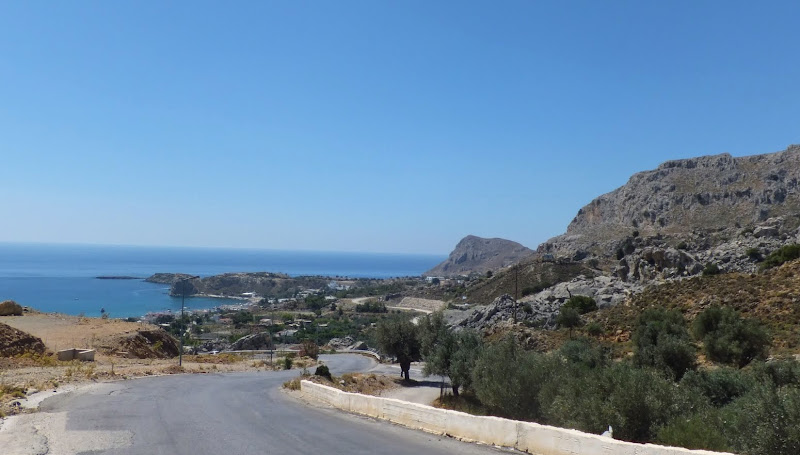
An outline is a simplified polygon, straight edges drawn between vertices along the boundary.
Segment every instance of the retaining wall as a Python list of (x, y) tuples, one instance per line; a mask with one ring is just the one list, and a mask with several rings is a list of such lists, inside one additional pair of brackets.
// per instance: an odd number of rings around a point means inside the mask
[(392, 399), (345, 392), (335, 388), (301, 380), (301, 390), (307, 397), (345, 411), (385, 420), (411, 428), (447, 435), (463, 440), (513, 448), (538, 455), (721, 455), (714, 452), (618, 441), (610, 438), (578, 431), (496, 417), (478, 416)]

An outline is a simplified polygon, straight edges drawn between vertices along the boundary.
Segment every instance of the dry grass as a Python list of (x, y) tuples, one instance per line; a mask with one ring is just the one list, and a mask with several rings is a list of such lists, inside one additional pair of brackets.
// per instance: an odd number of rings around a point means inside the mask
[[(394, 389), (401, 386), (396, 378), (383, 375), (354, 373), (347, 373), (339, 377), (334, 377), (330, 380), (324, 377), (312, 375), (304, 376), (295, 379), (299, 389), (299, 380), (304, 379), (317, 383), (333, 387), (343, 391), (368, 395), (379, 396), (385, 391)], [(284, 387), (288, 387), (284, 383)]]
[(731, 307), (740, 312), (743, 317), (758, 320), (768, 329), (773, 338), (772, 355), (782, 355), (796, 353), (800, 348), (800, 261), (795, 261), (759, 274), (730, 273), (713, 276), (699, 277), (649, 287), (626, 303), (615, 307), (587, 314), (586, 321), (599, 323), (605, 332), (600, 339), (617, 344), (628, 344), (638, 317), (646, 307), (658, 306), (681, 311), (689, 323), (704, 309), (714, 305)]
[(473, 394), (462, 393), (458, 397), (448, 394), (434, 400), (433, 405), (434, 407), (462, 412), (474, 415), (490, 415), (488, 409), (477, 400)]
[(221, 353), (214, 355), (186, 355), (183, 357), (185, 361), (202, 364), (227, 364), (225, 365), (233, 364), (249, 360), (251, 360), (252, 356), (246, 356), (241, 354), (227, 353)]

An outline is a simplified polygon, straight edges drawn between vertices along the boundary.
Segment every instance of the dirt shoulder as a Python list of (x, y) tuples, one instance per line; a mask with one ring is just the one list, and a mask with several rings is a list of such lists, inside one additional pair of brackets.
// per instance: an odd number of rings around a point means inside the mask
[[(69, 385), (120, 380), (143, 376), (186, 373), (207, 373), (274, 370), (282, 367), (282, 358), (275, 358), (272, 365), (268, 360), (249, 355), (227, 354), (194, 356), (185, 354), (182, 367), (178, 367), (178, 358), (128, 358), (97, 351), (94, 362), (68, 361), (58, 361), (52, 353), (60, 349), (73, 348), (91, 349), (109, 339), (146, 330), (156, 330), (156, 326), (110, 319), (86, 318), (56, 314), (35, 313), (12, 317), (0, 317), (0, 322), (40, 338), (50, 352), (44, 354), (32, 353), (11, 357), (0, 357), (0, 417), (25, 412), (21, 405), (26, 399), (43, 391), (59, 390)], [(308, 359), (295, 359), (294, 363), (296, 367), (310, 366), (313, 362)]]

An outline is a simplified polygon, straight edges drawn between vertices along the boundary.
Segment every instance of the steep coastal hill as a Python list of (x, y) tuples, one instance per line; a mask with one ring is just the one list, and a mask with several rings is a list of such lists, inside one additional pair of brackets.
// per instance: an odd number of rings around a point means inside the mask
[[(520, 280), (537, 292), (523, 294), (522, 301), (530, 305), (528, 317), (552, 327), (560, 305), (572, 295), (585, 295), (595, 298), (600, 307), (611, 307), (628, 300), (650, 286), (712, 272), (758, 273), (760, 263), (767, 255), (786, 245), (800, 242), (800, 146), (791, 146), (782, 152), (734, 158), (726, 154), (665, 162), (654, 170), (637, 173), (622, 187), (598, 197), (580, 210), (563, 235), (551, 239), (539, 246), (535, 255), (522, 262), (517, 271)], [(490, 282), (480, 282), (465, 290), (468, 297), (476, 303), (486, 303), (505, 294), (514, 294), (514, 270), (508, 269), (496, 273)], [(549, 287), (543, 290), (535, 275), (528, 276), (527, 269), (552, 267), (572, 263), (572, 272), (558, 275), (558, 282), (543, 280)]]
[(523, 259), (532, 255), (534, 251), (516, 242), (499, 238), (484, 238), (468, 235), (459, 242), (446, 260), (423, 274), (427, 276), (444, 276), (467, 275), (471, 273), (477, 273), (482, 274), (488, 271), (495, 271), (516, 263)]
[(563, 235), (550, 239), (539, 247), (539, 252), (580, 259), (593, 256), (602, 259), (618, 259), (638, 246), (649, 246), (641, 239), (653, 239), (653, 243), (676, 247), (683, 242), (694, 251), (707, 250), (725, 242), (751, 234), (757, 238), (771, 238), (794, 234), (800, 222), (800, 146), (794, 145), (782, 152), (734, 158), (726, 154), (665, 162), (654, 170), (637, 173), (623, 186), (594, 200), (580, 210)]

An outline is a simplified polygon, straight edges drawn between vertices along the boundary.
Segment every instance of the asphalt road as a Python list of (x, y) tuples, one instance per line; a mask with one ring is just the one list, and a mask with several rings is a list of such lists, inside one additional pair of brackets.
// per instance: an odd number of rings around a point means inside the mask
[[(481, 454), (506, 452), (490, 447), (466, 443), (330, 409), (306, 405), (280, 390), (282, 383), (297, 376), (298, 370), (283, 372), (256, 372), (225, 374), (199, 374), (148, 378), (100, 385), (87, 392), (59, 395), (45, 400), (40, 407), (42, 413), (51, 413), (51, 421), (61, 421), (65, 428), (48, 442), (50, 453), (161, 454), (348, 454)], [(376, 366), (373, 360), (359, 355), (336, 355), (323, 358), (335, 374), (351, 371), (366, 371)]]

